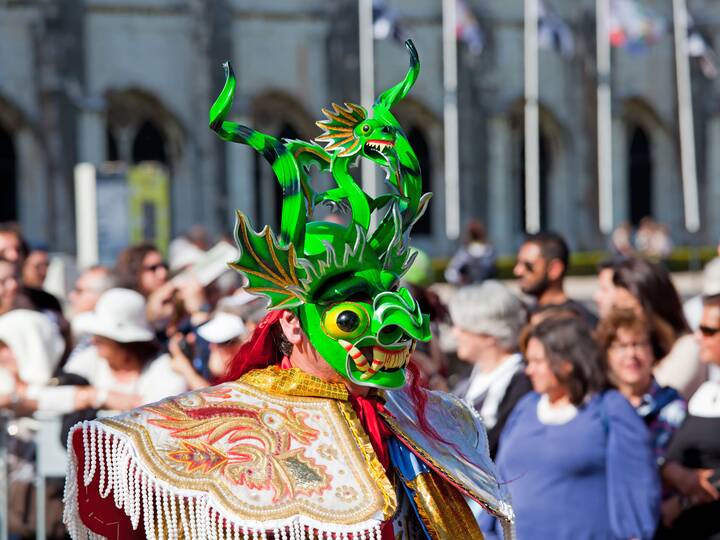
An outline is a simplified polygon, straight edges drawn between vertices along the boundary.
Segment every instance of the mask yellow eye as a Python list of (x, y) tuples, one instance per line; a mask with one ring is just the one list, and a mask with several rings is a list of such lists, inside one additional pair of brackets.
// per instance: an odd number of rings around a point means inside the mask
[(370, 125), (366, 124), (364, 124), (361, 129), (363, 133), (369, 133), (371, 129)]
[(370, 324), (370, 317), (365, 307), (361, 304), (345, 302), (333, 306), (326, 311), (323, 315), (322, 322), (324, 331), (330, 336), (336, 339), (352, 340), (362, 336), (367, 330)]

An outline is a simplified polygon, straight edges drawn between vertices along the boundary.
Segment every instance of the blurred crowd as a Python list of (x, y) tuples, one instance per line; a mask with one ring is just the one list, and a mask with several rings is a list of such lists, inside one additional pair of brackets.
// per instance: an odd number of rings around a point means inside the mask
[(635, 253), (655, 261), (665, 261), (669, 256), (674, 246), (667, 226), (648, 216), (641, 219), (635, 231), (629, 222), (621, 223), (613, 232), (610, 238), (610, 246), (612, 253), (616, 256), (631, 256)]
[[(82, 271), (63, 301), (42, 288), (48, 272), (49, 255), (46, 247), (28, 245), (17, 226), (0, 224), (0, 408), (12, 414), (9, 449), (11, 505), (10, 530), (18, 539), (32, 534), (35, 524), (33, 492), (35, 452), (32, 433), (38, 427), (32, 416), (37, 410), (63, 416), (62, 446), (70, 428), (75, 422), (127, 410), (193, 389), (209, 386), (225, 373), (227, 364), (265, 313), (264, 302), (240, 289), (240, 275), (228, 269), (223, 259), (220, 272), (193, 271), (207, 259), (211, 242), (203, 228), (195, 228), (171, 243), (167, 260), (156, 246), (148, 244), (131, 245), (120, 253), (113, 267), (97, 265)], [(50, 536), (62, 537), (60, 493), (55, 493), (54, 503), (49, 505), (48, 528)]]
[[(634, 249), (617, 253), (598, 268), (598, 287), (592, 303), (568, 297), (565, 284), (571, 254), (563, 237), (549, 231), (526, 237), (517, 254), (514, 285), (495, 281), (495, 252), (479, 222), (468, 225), (466, 242), (449, 263), (445, 275), (452, 288), (436, 286), (430, 258), (420, 252), (404, 281), (430, 318), (434, 340), (418, 345), (413, 357), (426, 387), (454, 392), (473, 406), (487, 427), (489, 449), (514, 503), (519, 538), (594, 538), (720, 538), (720, 293), (720, 257), (709, 262), (703, 274), (702, 294), (683, 303), (666, 270)], [(154, 245), (132, 245), (118, 255), (114, 266), (96, 266), (83, 270), (66, 298), (59, 299), (43, 289), (49, 262), (47, 247), (28, 245), (15, 225), (0, 225), (0, 408), (13, 414), (10, 450), (11, 530), (17, 539), (32, 533), (34, 520), (31, 492), (34, 472), (33, 413), (46, 410), (63, 416), (64, 432), (75, 422), (129, 409), (185, 391), (209, 386), (222, 377), (231, 360), (265, 314), (264, 302), (244, 291), (236, 272), (199, 273), (213, 242), (202, 228), (196, 228), (172, 241), (166, 258)], [(487, 538), (501, 537), (492, 518), (476, 509)], [(62, 537), (58, 509), (54, 519), (49, 505), (50, 533)]]
[[(487, 426), (489, 449), (513, 500), (519, 538), (597, 538), (720, 539), (720, 271), (720, 256), (709, 262), (703, 273), (702, 294), (683, 302), (665, 268), (634, 250), (615, 254), (599, 267), (593, 308), (568, 296), (564, 283), (571, 255), (562, 235), (547, 232), (528, 236), (519, 250), (514, 270), (517, 292), (492, 279), (465, 280), (448, 300), (458, 358), (472, 366), (470, 374), (457, 383), (452, 390), (473, 405)], [(478, 513), (487, 538), (499, 537), (496, 523), (486, 514)], [(454, 258), (470, 266), (479, 260), (466, 255), (472, 251), (467, 247)], [(468, 245), (485, 244), (473, 225), (468, 232)], [(474, 275), (471, 271), (456, 270), (454, 275)]]

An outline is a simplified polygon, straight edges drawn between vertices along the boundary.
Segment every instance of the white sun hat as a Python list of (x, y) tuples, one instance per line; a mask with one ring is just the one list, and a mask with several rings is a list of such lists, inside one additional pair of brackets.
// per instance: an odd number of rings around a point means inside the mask
[(245, 336), (247, 332), (247, 330), (241, 318), (233, 314), (220, 312), (215, 315), (212, 319), (198, 328), (197, 332), (202, 338), (211, 343), (223, 343)]
[(703, 271), (702, 292), (703, 296), (714, 296), (720, 294), (720, 257), (716, 257), (707, 263)]
[(121, 288), (115, 288), (107, 291), (99, 298), (91, 317), (87, 317), (82, 321), (78, 330), (82, 333), (104, 337), (121, 343), (148, 342), (155, 339), (155, 334), (147, 319), (145, 299), (141, 294), (133, 290)]
[(11, 311), (0, 317), (0, 340), (8, 346), (14, 355), (18, 366), (19, 378), (24, 382), (31, 385), (43, 385), (47, 383), (62, 357), (65, 345), (58, 328), (46, 315), (38, 312), (22, 309)]

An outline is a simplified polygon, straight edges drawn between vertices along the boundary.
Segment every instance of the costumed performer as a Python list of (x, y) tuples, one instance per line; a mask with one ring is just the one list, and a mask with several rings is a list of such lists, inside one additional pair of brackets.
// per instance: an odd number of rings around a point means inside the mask
[[(294, 140), (281, 140), (225, 120), (232, 103), (236, 77), (227, 63), (225, 86), (210, 111), (210, 126), (224, 140), (250, 145), (270, 163), (284, 191), (279, 235), (266, 227), (255, 233), (245, 216), (239, 212), (235, 234), (241, 255), (232, 265), (245, 276), (247, 291), (267, 297), (270, 311), (234, 360), (226, 383), (155, 403), (116, 417), (77, 424), (69, 436), (70, 456), (65, 498), (65, 522), (72, 537), (140, 538), (347, 539), (482, 539), (468, 501), (474, 501), (505, 524), (506, 537), (513, 537), (513, 516), (506, 490), (497, 482), (482, 422), (470, 408), (448, 394), (426, 391), (414, 382), (411, 356), (417, 340), (429, 340), (429, 321), (407, 289), (399, 287), (399, 280), (414, 258), (409, 246), (409, 230), (425, 209), (431, 194), (423, 194), (418, 161), (390, 108), (407, 95), (420, 70), (415, 47), (407, 41), (411, 65), (404, 79), (378, 96), (370, 115), (361, 107), (348, 103), (325, 110), (320, 145)], [(373, 198), (364, 193), (348, 171), (359, 158), (370, 160), (387, 170), (391, 193)], [(308, 220), (317, 204), (330, 204), (349, 213), (350, 225)], [(324, 192), (313, 192), (307, 171), (312, 165), (331, 173), (336, 186)], [(384, 212), (371, 232), (371, 216)]]

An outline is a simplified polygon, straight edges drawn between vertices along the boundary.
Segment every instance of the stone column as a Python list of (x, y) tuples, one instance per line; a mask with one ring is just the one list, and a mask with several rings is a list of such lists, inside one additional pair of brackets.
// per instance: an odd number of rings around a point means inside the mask
[(616, 226), (620, 223), (629, 219), (629, 185), (630, 179), (628, 176), (628, 153), (627, 128), (623, 119), (615, 117), (612, 121), (612, 155), (613, 159), (612, 172), (613, 225)]
[(18, 212), (25, 236), (32, 241), (50, 242), (49, 232), (51, 225), (48, 221), (48, 178), (44, 154), (37, 140), (29, 129), (25, 128), (16, 132), (15, 137), (17, 163), (18, 193)]
[(79, 113), (78, 118), (78, 131), (79, 137), (78, 160), (81, 162), (87, 162), (97, 166), (101, 165), (106, 159), (107, 153), (106, 145), (105, 118), (101, 112), (87, 110)]
[(701, 215), (704, 208), (705, 223), (703, 223), (703, 230), (708, 231), (706, 239), (710, 243), (720, 242), (720, 152), (713, 150), (720, 148), (720, 115), (715, 115), (707, 121), (707, 147), (709, 150), (706, 154), (707, 158), (706, 169), (706, 185), (704, 194), (701, 191)]
[(497, 246), (509, 247), (513, 245), (515, 227), (513, 221), (515, 208), (514, 199), (514, 184), (511, 180), (512, 176), (510, 152), (512, 152), (512, 137), (508, 119), (505, 115), (490, 117), (488, 125), (488, 175), (489, 179), (488, 200), (488, 206), (491, 210), (488, 215), (489, 223), (488, 229), (493, 243)]
[(657, 127), (651, 133), (653, 197), (652, 201), (654, 217), (660, 222), (668, 226), (672, 231), (676, 231), (681, 235), (685, 233), (684, 220), (684, 207), (681, 169), (677, 151), (672, 139)]

